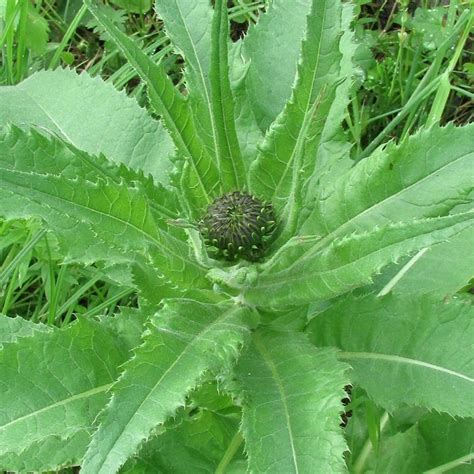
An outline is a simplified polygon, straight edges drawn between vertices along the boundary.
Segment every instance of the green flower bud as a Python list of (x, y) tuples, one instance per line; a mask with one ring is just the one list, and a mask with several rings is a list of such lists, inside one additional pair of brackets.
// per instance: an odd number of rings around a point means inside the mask
[(251, 261), (258, 261), (264, 256), (266, 245), (275, 227), (275, 217), (272, 205), (262, 201), (246, 193), (235, 191), (218, 198), (208, 207), (206, 215), (202, 219), (200, 223), (201, 232), (207, 244), (213, 246), (217, 251), (218, 255), (230, 260), (241, 258)]

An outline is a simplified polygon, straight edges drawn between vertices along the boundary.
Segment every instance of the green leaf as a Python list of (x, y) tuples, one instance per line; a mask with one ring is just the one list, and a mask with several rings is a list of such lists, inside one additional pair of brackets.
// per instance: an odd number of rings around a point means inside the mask
[[(145, 181), (137, 185), (135, 181), (126, 182), (124, 178), (141, 179), (126, 169), (104, 168), (104, 160), (97, 160), (56, 139), (47, 139), (36, 133), (27, 133), (14, 129), (0, 136), (0, 214), (7, 218), (42, 217), (60, 238), (66, 259), (89, 263), (100, 260), (115, 263), (136, 260), (133, 251), (149, 254), (165, 279), (182, 286), (207, 285), (204, 271), (190, 253), (183, 230), (168, 225), (166, 217), (160, 213), (159, 198), (163, 196), (165, 205), (170, 201), (166, 194)], [(98, 171), (106, 174), (98, 180)], [(95, 182), (87, 180), (92, 176)], [(96, 160), (99, 166), (94, 166)]]
[(132, 13), (140, 13), (142, 14), (147, 12), (151, 9), (152, 5), (152, 0), (112, 0), (112, 3)]
[(454, 300), (444, 303), (433, 297), (426, 296), (412, 297), (390, 296), (378, 298), (371, 295), (360, 299), (347, 297), (312, 320), (308, 329), (312, 341), (318, 346), (335, 346), (344, 351), (338, 354), (339, 358), (351, 364), (355, 381), (361, 385), (376, 402), (390, 411), (407, 405), (424, 407), (461, 416), (474, 416), (474, 400), (471, 395), (474, 387), (474, 364), (469, 349), (474, 339), (474, 311), (471, 304)]
[(462, 288), (468, 285), (473, 276), (474, 260), (474, 255), (471, 251), (474, 246), (474, 234), (471, 227), (448, 239), (449, 241), (420, 251), (400, 268), (385, 287), (395, 294), (416, 294), (433, 293), (445, 296), (452, 295)]
[(20, 453), (16, 453), (10, 452), (0, 457), (0, 469), (13, 470), (16, 472), (35, 472), (56, 471), (61, 468), (76, 466), (80, 464), (83, 455), (90, 439), (90, 432), (85, 429), (72, 434), (66, 439), (60, 436), (49, 436), (45, 437), (40, 441), (33, 443)]
[[(324, 239), (319, 239), (315, 236), (310, 236), (305, 239), (296, 237), (285, 249), (283, 255), (274, 259), (276, 263), (262, 266), (263, 270), (250, 285), (241, 285), (246, 300), (253, 304), (268, 304), (275, 307), (304, 304), (336, 296), (355, 288), (372, 282), (372, 276), (380, 271), (387, 264), (395, 262), (402, 257), (418, 250), (446, 240), (472, 225), (474, 214), (469, 212), (444, 217), (416, 220), (410, 222), (383, 226), (364, 233), (355, 233), (334, 241), (328, 245)], [(302, 257), (292, 262), (291, 256), (301, 254), (303, 249), (307, 249)], [(291, 292), (286, 290), (290, 284)]]
[(33, 336), (39, 332), (49, 332), (52, 330), (48, 326), (41, 324), (36, 324), (22, 318), (18, 317), (13, 318), (0, 314), (0, 349), (4, 343), (9, 343), (16, 342), (20, 338)]
[(189, 415), (178, 419), (175, 426), (168, 427), (164, 433), (152, 439), (143, 447), (135, 458), (126, 464), (120, 473), (134, 474), (152, 472), (168, 472), (176, 474), (205, 474), (216, 471), (218, 465), (238, 429), (239, 418), (214, 409), (212, 410), (201, 410), (194, 416)]
[(88, 8), (100, 24), (105, 28), (112, 39), (147, 86), (151, 104), (156, 111), (160, 115), (172, 138), (178, 151), (179, 158), (184, 159), (186, 163), (182, 185), (189, 201), (194, 205), (191, 211), (203, 210), (211, 200), (212, 193), (218, 193), (219, 181), (217, 169), (198, 135), (189, 104), (185, 99), (176, 89), (166, 74), (163, 67), (154, 63), (140, 48), (137, 44), (114, 26), (103, 12), (90, 0), (85, 0)]
[(376, 452), (377, 456), (373, 459), (369, 459), (367, 468), (364, 472), (372, 474), (405, 474), (422, 473), (424, 470), (424, 466), (429, 455), (416, 427), (408, 430), (402, 433), (397, 433), (385, 439), (380, 440)]
[[(27, 173), (32, 170), (39, 174), (53, 175), (70, 179), (81, 178), (94, 183), (109, 179), (118, 184), (126, 183), (129, 187), (136, 187), (147, 196), (150, 202), (150, 207), (159, 219), (168, 218), (172, 220), (178, 219), (182, 212), (175, 190), (153, 182), (152, 177), (145, 177), (142, 172), (136, 172), (122, 165), (118, 165), (109, 161), (102, 155), (92, 156), (57, 138), (40, 133), (34, 128), (26, 131), (13, 126), (0, 131), (2, 146), (10, 149), (1, 165), (6, 168)], [(173, 235), (172, 228), (167, 231)]]
[(432, 413), (424, 416), (414, 425), (407, 429), (390, 435), (382, 435), (379, 450), (372, 452), (366, 463), (367, 467), (365, 472), (377, 474), (411, 474), (415, 472), (424, 472), (432, 474), (440, 474), (445, 472), (466, 473), (472, 472), (472, 461), (474, 457), (473, 447), (474, 439), (474, 419), (457, 419), (444, 414)]
[(346, 140), (342, 126), (349, 101), (350, 90), (353, 84), (355, 72), (354, 57), (358, 46), (354, 39), (354, 33), (350, 25), (354, 18), (354, 6), (350, 3), (342, 3), (342, 10), (341, 26), (342, 34), (339, 47), (341, 54), (339, 77), (340, 82), (336, 87), (336, 91), (325, 122), (317, 154), (317, 158), (313, 175), (308, 185), (308, 201), (315, 194), (326, 180), (335, 180), (345, 170), (353, 165), (349, 151), (351, 146)]
[(50, 30), (48, 21), (38, 12), (32, 4), (28, 4), (27, 11), (26, 27), (28, 32), (24, 37), (25, 47), (31, 50), (32, 53), (36, 56), (42, 56), (46, 51), (48, 42), (49, 30)]
[(315, 349), (301, 333), (280, 333), (261, 330), (254, 334), (252, 344), (242, 355), (236, 368), (238, 382), (241, 386), (244, 403), (242, 430), (245, 438), (250, 472), (295, 473), (327, 473), (346, 472), (343, 456), (346, 446), (340, 427), (341, 400), (344, 396), (343, 386), (348, 383), (345, 374), (346, 365), (337, 361), (335, 351), (330, 349)]
[(212, 10), (210, 2), (206, 0), (155, 0), (155, 9), (164, 22), (166, 32), (175, 48), (186, 60), (185, 73), (186, 84), (189, 91), (190, 103), (196, 122), (196, 128), (211, 157), (215, 158), (218, 151), (218, 135), (217, 126), (212, 108), (211, 87), (209, 75), (211, 66), (211, 34)]
[(223, 0), (216, 0), (212, 25), (211, 69), (210, 73), (212, 112), (216, 124), (217, 146), (217, 157), (220, 177), (224, 191), (232, 191), (236, 189), (244, 189), (246, 184), (244, 167), (236, 131), (234, 115), (234, 100), (230, 85), (228, 55), (229, 32), (227, 2)]
[(171, 169), (171, 158), (174, 154), (174, 146), (167, 132), (158, 122), (154, 120), (132, 99), (97, 77), (93, 78), (84, 73), (79, 75), (70, 70), (57, 69), (53, 71), (42, 71), (34, 74), (18, 85), (0, 88), (0, 126), (10, 122), (23, 126), (35, 125), (55, 133), (77, 148), (96, 155), (102, 153), (109, 159), (152, 175), (156, 181), (166, 183)]
[[(41, 453), (41, 462), (48, 467), (50, 455), (60, 464), (73, 457), (77, 461), (85, 450), (85, 443), (77, 453), (77, 435), (83, 442), (87, 439), (78, 433), (85, 432), (90, 436), (90, 428), (95, 417), (107, 400), (106, 392), (118, 374), (118, 367), (127, 359), (127, 352), (107, 330), (93, 320), (82, 320), (65, 329), (48, 332), (36, 332), (33, 336), (20, 338), (14, 343), (5, 343), (0, 353), (0, 467), (9, 470), (18, 470), (17, 464), (5, 464), (14, 459), (21, 465), (31, 462), (38, 462), (37, 456)], [(57, 448), (60, 439), (64, 445), (64, 450), (49, 452), (48, 447)], [(75, 441), (68, 442), (72, 437)]]
[(260, 153), (251, 169), (251, 188), (253, 192), (272, 201), (282, 223), (283, 231), (277, 242), (284, 241), (295, 231), (299, 213), (304, 201), (303, 193), (308, 179), (314, 172), (316, 152), (334, 96), (335, 89), (334, 84), (338, 79), (341, 56), (339, 49), (341, 30), (341, 5), (339, 1), (324, 0), (314, 1), (311, 13), (308, 17), (307, 32), (302, 45), (301, 61), (298, 67), (297, 81), (290, 100), (270, 128), (261, 147)]
[(306, 17), (312, 4), (312, 0), (303, 0), (296, 2), (288, 2), (281, 0), (275, 0), (269, 3), (267, 12), (260, 15), (258, 22), (255, 26), (251, 26), (248, 33), (243, 41), (242, 53), (249, 67), (246, 79), (246, 86), (255, 116), (262, 130), (266, 130), (274, 120), (283, 108), (290, 96), (295, 77), (302, 39), (305, 33)]
[(433, 414), (427, 415), (420, 420), (418, 424), (418, 428), (420, 433), (423, 438), (429, 454), (428, 462), (424, 469), (433, 469), (432, 474), (444, 472), (456, 468), (456, 473), (469, 473), (472, 469), (472, 462), (474, 458), (474, 420), (454, 418), (445, 414)]
[(248, 176), (251, 163), (255, 160), (257, 153), (258, 147), (264, 136), (257, 123), (252, 108), (250, 97), (246, 90), (245, 81), (249, 64), (244, 63), (241, 42), (233, 43), (229, 50), (229, 63), (230, 69), (229, 73), (232, 91), (234, 98), (234, 109), (236, 131), (240, 145), (246, 175)]
[(151, 321), (142, 346), (136, 350), (135, 357), (126, 364), (122, 376), (114, 386), (112, 399), (100, 418), (99, 428), (92, 440), (82, 468), (83, 474), (92, 473), (96, 474), (115, 472), (131, 456), (135, 453), (140, 444), (150, 436), (155, 428), (173, 415), (178, 407), (184, 405), (185, 396), (195, 387), (207, 370), (218, 371), (223, 370), (233, 362), (249, 334), (254, 315), (249, 309), (242, 307), (199, 303), (191, 300), (167, 300), (164, 306)]
[(315, 207), (302, 230), (303, 233), (322, 235), (327, 242), (356, 231), (369, 230), (376, 226), (418, 218), (443, 215), (465, 199), (472, 186), (471, 176), (466, 172), (474, 156), (472, 141), (474, 126), (456, 127), (450, 125), (443, 128), (436, 127), (422, 131), (397, 146), (392, 143), (375, 151), (372, 155), (358, 164), (338, 179), (322, 188), (317, 198)]

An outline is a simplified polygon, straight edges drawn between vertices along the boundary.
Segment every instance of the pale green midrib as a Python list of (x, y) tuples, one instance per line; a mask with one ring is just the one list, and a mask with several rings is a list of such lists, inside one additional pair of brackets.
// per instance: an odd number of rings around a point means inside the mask
[(284, 410), (288, 436), (292, 455), (292, 459), (296, 474), (300, 473), (299, 472), (298, 462), (297, 458), (293, 432), (289, 411), (287, 403), (287, 398), (285, 390), (275, 365), (263, 342), (259, 340), (259, 336), (255, 334), (254, 340), (255, 344), (262, 356), (263, 360), (271, 372), (280, 395), (281, 402)]
[(195, 45), (188, 28), (178, 0), (175, 3), (188, 38), (196, 59), (196, 64), (198, 65), (200, 81), (205, 95), (206, 102), (206, 106), (210, 120), (212, 128), (212, 138), (213, 136), (214, 149), (217, 149), (216, 140), (216, 126), (215, 122), (210, 106), (211, 102), (209, 93), (208, 86), (197, 51)]
[[(89, 153), (85, 152), (60, 128), (46, 110), (32, 97), (25, 91), (24, 92), (32, 101), (36, 103), (38, 106), (45, 114), (58, 128), (67, 141), (64, 141), (64, 145), (74, 156), (80, 162), (105, 178), (113, 180), (116, 184), (120, 185), (120, 179), (106, 170), (89, 157)], [(169, 218), (176, 219), (178, 214), (173, 213), (158, 203), (151, 201), (149, 203), (151, 207), (161, 214)], [(119, 161), (118, 166), (122, 165), (128, 168), (130, 167), (126, 164)], [(144, 187), (146, 186), (140, 182)], [(38, 174), (44, 174), (43, 172)]]
[[(327, 3), (325, 0), (324, 5), (324, 9), (325, 13), (322, 19), (321, 28), (320, 32), (316, 57), (316, 63), (314, 67), (311, 81), (311, 86), (307, 98), (304, 111), (303, 112), (303, 119), (302, 126), (294, 145), (290, 159), (288, 161), (283, 174), (273, 192), (273, 199), (275, 199), (282, 183), (287, 174), (292, 162), (295, 158), (296, 152), (301, 149), (303, 140), (303, 135), (305, 135), (309, 126), (310, 120), (307, 116), (309, 110), (313, 107), (311, 106), (316, 79), (316, 76), (318, 71), (320, 59), (320, 53), (325, 22), (326, 20), (326, 13)], [(297, 176), (300, 170), (296, 170), (297, 171), (292, 174)], [(289, 100), (293, 101), (294, 97)], [(303, 42), (307, 43), (307, 39)]]
[[(469, 220), (467, 218), (466, 220), (433, 230), (418, 234), (393, 243), (387, 246), (381, 247), (354, 260), (343, 265), (314, 273), (308, 274), (297, 272), (293, 275), (291, 271), (292, 266), (286, 268), (280, 272), (276, 273), (276, 276), (267, 283), (263, 284), (259, 283), (255, 288), (257, 292), (263, 289), (270, 288), (281, 283), (296, 282), (304, 281), (310, 279), (314, 279), (314, 277), (323, 275), (340, 270), (355, 264), (360, 261), (392, 247), (396, 247), (405, 242), (409, 242), (418, 238), (426, 237), (437, 231), (442, 232), (452, 227), (466, 225), (456, 232), (457, 233), (466, 228), (471, 226), (465, 222)], [(268, 272), (263, 275), (268, 278)], [(367, 232), (366, 236), (371, 236)], [(433, 218), (436, 219), (443, 219), (441, 218)]]
[(21, 89), (30, 100), (35, 103), (38, 107), (54, 125), (60, 132), (64, 137), (66, 139), (73, 144), (74, 143), (73, 141), (68, 135), (60, 126), (56, 121), (44, 107), (32, 96), (29, 93), (26, 89)]
[(318, 241), (319, 242), (304, 252), (289, 268), (293, 267), (298, 262), (306, 258), (310, 258), (322, 248), (327, 242), (335, 239), (349, 226), (355, 221), (379, 206), (383, 205), (402, 194), (413, 187), (432, 177), (447, 168), (453, 164), (457, 164), (457, 161), (461, 160), (473, 154), (472, 152), (468, 152), (468, 153), (461, 155), (454, 160), (431, 172), (425, 176), (406, 187), (389, 196), (385, 199), (374, 204), (358, 214), (352, 217)]
[[(97, 467), (97, 473), (100, 473), (100, 471), (108, 461), (111, 453), (117, 444), (121, 441), (123, 434), (144, 404), (147, 402), (160, 384), (170, 372), (178, 363), (202, 338), (208, 332), (218, 324), (221, 324), (235, 312), (240, 310), (240, 308), (232, 308), (219, 317), (197, 334), (195, 336), (183, 349), (179, 355), (154, 385), (140, 404), (131, 415), (127, 423), (121, 432), (117, 434), (113, 443), (108, 451), (106, 456)], [(166, 328), (159, 328), (160, 331), (166, 331)], [(120, 379), (116, 382), (119, 383)]]
[[(17, 183), (12, 185), (29, 190), (33, 189), (33, 191), (53, 198), (59, 201), (63, 201), (72, 205), (110, 219), (115, 220), (125, 226), (129, 226), (147, 239), (148, 239), (158, 248), (168, 254), (170, 254), (179, 260), (181, 260), (201, 271), (202, 271), (202, 267), (193, 261), (187, 259), (185, 260), (181, 255), (177, 255), (173, 250), (164, 245), (155, 237), (154, 237), (143, 229), (140, 228), (130, 222), (109, 214), (104, 213), (103, 211), (99, 211), (70, 200), (33, 188), (29, 187), (26, 185), (23, 186)], [(36, 173), (6, 170), (8, 172), (32, 177), (35, 175), (40, 178), (46, 175), (39, 175)], [(162, 232), (157, 225), (155, 229), (158, 233)], [(26, 194), (26, 199), (29, 199), (27, 193)], [(147, 206), (147, 214), (148, 212), (149, 206)], [(2, 177), (0, 177), (1, 182)]]
[(468, 376), (461, 373), (442, 366), (419, 360), (403, 356), (373, 352), (352, 352), (344, 351), (337, 353), (337, 357), (346, 361), (353, 359), (357, 359), (378, 360), (402, 364), (419, 366), (427, 369), (436, 371), (450, 375), (472, 383), (474, 383), (474, 378)]
[(442, 474), (453, 469), (458, 466), (465, 464), (470, 463), (470, 461), (474, 460), (474, 452), (470, 452), (470, 453), (455, 459), (442, 465), (430, 469), (423, 472), (423, 474)]
[(106, 391), (114, 384), (112, 383), (108, 383), (83, 392), (77, 394), (70, 397), (57, 402), (30, 413), (22, 416), (11, 421), (4, 425), (0, 426), (0, 431), (4, 431), (14, 425), (30, 418), (35, 417), (50, 410), (60, 407), (84, 398), (87, 398)]
[[(229, 80), (227, 70), (222, 75), (219, 68), (219, 76), (223, 78), (219, 82), (219, 87), (220, 89), (219, 94), (221, 99), (218, 105), (222, 119), (222, 124), (225, 137), (225, 143), (228, 155), (231, 161), (234, 177), (234, 179), (238, 189), (241, 189), (240, 180), (240, 174), (238, 171), (238, 167), (237, 162), (241, 162), (239, 143), (237, 137), (237, 146), (235, 152), (233, 149), (230, 138), (233, 134), (232, 131), (228, 127), (225, 112), (225, 100), (223, 100), (225, 96), (225, 79)], [(220, 61), (220, 52), (222, 31), (221, 28), (221, 21), (219, 21), (219, 34), (217, 39), (218, 45), (216, 46), (218, 50), (218, 61)], [(227, 60), (227, 66), (228, 64), (228, 45), (225, 41), (226, 35), (224, 41), (225, 43), (223, 47), (227, 49), (225, 53)], [(233, 100), (232, 91), (230, 91), (231, 95), (230, 99)], [(227, 78), (224, 78), (224, 74), (227, 74)]]

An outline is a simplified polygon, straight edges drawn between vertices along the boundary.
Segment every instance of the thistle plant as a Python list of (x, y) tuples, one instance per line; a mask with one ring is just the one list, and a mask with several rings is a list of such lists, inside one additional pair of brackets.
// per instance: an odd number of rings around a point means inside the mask
[[(147, 86), (150, 114), (102, 80), (68, 70), (40, 71), (16, 86), (0, 88), (0, 214), (5, 220), (38, 218), (58, 242), (63, 261), (97, 266), (111, 280), (138, 293), (138, 308), (123, 308), (113, 317), (80, 318), (62, 329), (5, 316), (0, 318), (0, 468), (15, 471), (43, 471), (81, 464), (81, 474), (227, 472), (314, 473), (378, 471), (411, 472), (468, 460), (474, 403), (474, 360), (468, 348), (474, 337), (469, 295), (456, 292), (469, 284), (470, 272), (463, 264), (472, 230), (471, 190), (474, 126), (439, 126), (433, 114), (429, 125), (399, 142), (385, 140), (386, 132), (359, 157), (353, 157), (342, 127), (355, 75), (351, 4), (335, 0), (296, 2), (274, 1), (242, 40), (230, 42), (226, 1), (158, 0), (155, 7), (177, 52), (185, 58), (185, 94), (172, 83), (162, 64), (155, 64), (133, 40), (119, 31), (92, 0), (85, 1), (90, 11)], [(470, 26), (470, 14), (461, 14), (447, 42)], [(438, 457), (421, 458), (425, 444), (441, 450)], [(344, 429), (341, 414), (351, 409), (352, 418)], [(365, 413), (372, 413), (372, 424), (365, 422)], [(420, 88), (431, 86), (429, 75)], [(341, 400), (352, 397), (347, 409)]]

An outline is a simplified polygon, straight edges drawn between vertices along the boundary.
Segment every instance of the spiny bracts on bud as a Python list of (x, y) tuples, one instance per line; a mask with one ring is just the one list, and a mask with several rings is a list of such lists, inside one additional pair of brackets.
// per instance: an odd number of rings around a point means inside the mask
[(275, 217), (272, 205), (246, 193), (235, 191), (223, 195), (210, 204), (205, 215), (200, 222), (200, 229), (207, 245), (215, 248), (219, 256), (231, 261), (241, 258), (251, 261), (258, 261), (263, 257), (269, 239), (275, 228)]

